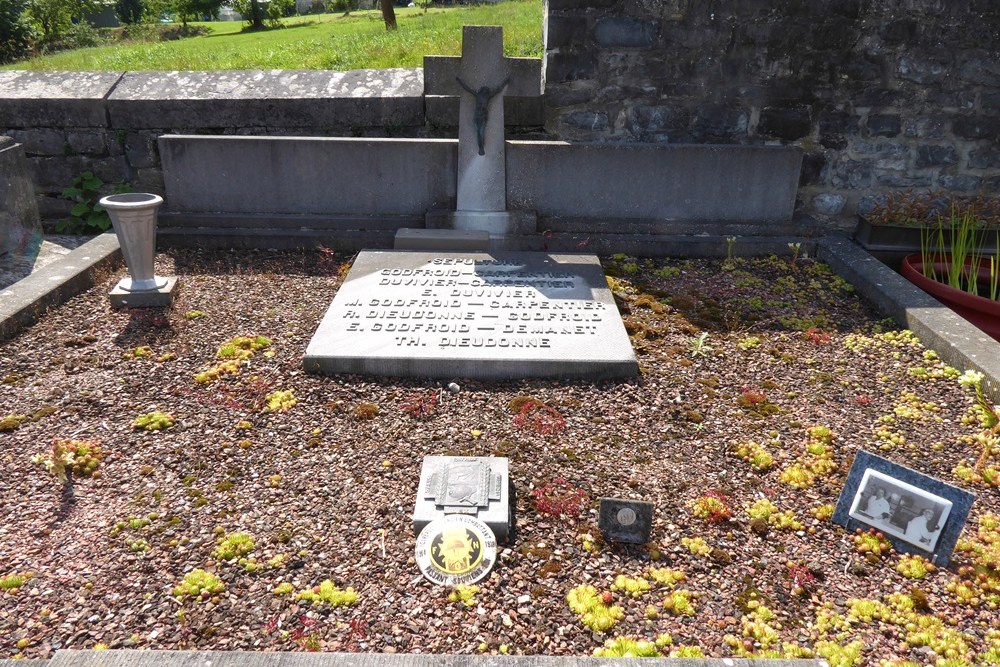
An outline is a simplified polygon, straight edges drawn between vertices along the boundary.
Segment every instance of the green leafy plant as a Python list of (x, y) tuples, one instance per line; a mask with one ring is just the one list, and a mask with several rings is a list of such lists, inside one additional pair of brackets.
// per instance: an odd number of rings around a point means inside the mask
[(321, 584), (312, 588), (299, 592), (296, 597), (297, 600), (310, 603), (314, 606), (321, 606), (325, 604), (332, 607), (349, 606), (357, 603), (358, 595), (351, 586), (342, 591), (329, 580), (324, 580)]
[(612, 596), (610, 592), (599, 594), (595, 587), (588, 585), (581, 585), (567, 593), (567, 602), (571, 610), (579, 616), (582, 623), (592, 631), (605, 632), (613, 627), (624, 618), (624, 611), (620, 606), (612, 605)]
[(690, 338), (688, 341), (688, 351), (692, 357), (701, 356), (705, 356), (714, 350), (714, 348), (708, 345), (707, 342), (709, 335), (707, 332), (701, 332), (698, 336)]
[(173, 596), (181, 600), (188, 598), (198, 598), (205, 600), (225, 590), (225, 585), (214, 575), (202, 569), (195, 569), (185, 575), (180, 584), (174, 588), (172, 592)]
[(31, 459), (34, 464), (41, 465), (61, 482), (66, 484), (70, 473), (83, 477), (98, 476), (97, 470), (103, 457), (103, 451), (100, 446), (92, 442), (59, 439), (55, 439), (46, 453), (36, 455)]
[(238, 532), (224, 536), (219, 542), (217, 547), (213, 552), (213, 556), (220, 560), (228, 561), (245, 556), (254, 550), (255, 544), (253, 537), (246, 533)]
[(150, 413), (139, 415), (133, 422), (133, 428), (151, 431), (155, 431), (165, 429), (174, 425), (175, 419), (172, 414), (156, 411)]
[(448, 597), (449, 601), (460, 603), (468, 607), (472, 607), (476, 605), (475, 595), (480, 591), (479, 586), (471, 585), (459, 584), (449, 593)]
[(990, 255), (978, 248), (981, 235), (979, 231), (979, 218), (971, 208), (960, 213), (953, 205), (949, 224), (940, 222), (936, 228), (921, 231), (921, 269), (925, 277), (953, 288), (996, 301), (1000, 299), (1000, 236), (998, 236), (995, 254)]
[[(70, 217), (57, 223), (56, 230), (61, 233), (78, 234), (93, 234), (107, 231), (111, 225), (111, 221), (107, 213), (99, 202), (100, 196), (100, 189), (105, 185), (104, 181), (90, 171), (84, 171), (73, 180), (72, 186), (63, 190), (62, 196), (71, 200), (74, 204), (70, 211)], [(113, 190), (114, 194), (131, 192), (131, 188), (124, 184), (118, 184)]]
[(15, 573), (17, 572), (0, 577), (0, 590), (5, 591), (11, 594), (16, 594), (21, 587), (29, 580), (33, 577), (33, 573)]

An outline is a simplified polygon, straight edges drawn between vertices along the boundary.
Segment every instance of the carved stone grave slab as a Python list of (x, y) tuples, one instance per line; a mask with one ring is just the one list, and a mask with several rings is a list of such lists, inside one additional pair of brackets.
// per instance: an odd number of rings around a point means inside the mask
[(511, 532), (511, 523), (509, 489), (509, 459), (500, 457), (475, 457), (425, 456), (423, 461), (413, 518), (414, 533), (418, 536), (428, 523), (445, 515), (458, 514), (476, 517), (491, 529), (499, 541), (505, 541)]
[(653, 506), (650, 502), (611, 498), (601, 498), (599, 512), (599, 528), (608, 541), (641, 544), (649, 542), (652, 524)]
[(387, 376), (485, 379), (562, 378), (604, 379), (637, 376), (638, 363), (596, 256), (532, 252), (462, 253), (410, 251), (364, 251), (359, 254), (307, 348), (303, 364), (306, 370), (329, 374), (350, 373)]

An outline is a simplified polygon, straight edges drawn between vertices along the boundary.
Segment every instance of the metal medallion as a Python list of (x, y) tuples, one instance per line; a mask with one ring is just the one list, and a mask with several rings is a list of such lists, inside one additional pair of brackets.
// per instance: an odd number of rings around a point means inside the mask
[(481, 580), (490, 572), (496, 560), (497, 544), (495, 536), (487, 525), (475, 517), (462, 514), (453, 514), (431, 521), (422, 531), (417, 539), (415, 551), (416, 562), (423, 575), (432, 582), (444, 586), (453, 586), (461, 584), (471, 584)]

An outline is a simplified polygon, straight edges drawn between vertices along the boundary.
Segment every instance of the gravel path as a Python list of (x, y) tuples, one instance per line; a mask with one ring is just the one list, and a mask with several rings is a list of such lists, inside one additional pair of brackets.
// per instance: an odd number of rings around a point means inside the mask
[[(905, 659), (931, 665), (950, 650), (967, 661), (1000, 659), (996, 606), (1000, 601), (1000, 533), (987, 527), (1000, 509), (996, 488), (959, 480), (955, 467), (974, 464), (983, 449), (972, 438), (984, 429), (963, 421), (974, 401), (925, 349), (894, 332), (821, 265), (806, 260), (648, 261), (617, 256), (604, 261), (641, 365), (642, 376), (629, 382), (473, 382), (457, 378), (459, 393), (442, 391), (447, 382), (311, 376), (299, 370), (305, 346), (334, 295), (348, 257), (326, 252), (300, 254), (177, 250), (160, 255), (158, 273), (181, 275), (181, 294), (172, 311), (110, 311), (106, 297), (118, 274), (54, 311), (16, 339), (0, 346), (0, 417), (15, 416), (0, 434), (0, 575), (32, 575), (14, 591), (0, 591), (0, 656), (48, 657), (56, 648), (114, 647), (586, 655), (613, 636), (674, 640), (661, 651), (697, 646), (708, 656), (838, 651), (850, 665)], [(422, 456), (430, 454), (507, 455), (516, 492), (517, 536), (502, 548), (495, 570), (466, 605), (423, 579), (414, 565), (411, 514)], [(835, 502), (854, 454), (861, 447), (980, 494), (953, 567), (914, 581), (898, 572), (899, 555), (866, 558), (817, 508)], [(653, 542), (644, 546), (604, 545), (595, 526), (600, 496), (639, 498), (655, 503)], [(57, 439), (96, 442), (104, 452), (95, 476), (73, 473), (65, 485), (32, 460)], [(622, 608), (622, 619), (609, 632), (591, 632), (565, 602), (568, 592), (587, 583)], [(588, 500), (561, 517), (540, 511), (533, 496), (555, 479), (585, 490)], [(212, 382), (193, 379), (218, 365), (218, 349), (238, 335), (268, 339)], [(358, 593), (353, 606), (312, 605), (296, 596), (326, 581)], [(173, 589), (195, 568), (215, 574), (225, 589), (178, 601)], [(744, 508), (764, 497), (802, 523), (789, 529), (751, 519)], [(216, 549), (222, 539), (240, 531), (253, 537), (253, 550), (227, 561)], [(691, 592), (695, 615), (675, 615), (661, 604), (673, 589)], [(833, 431), (828, 455), (807, 454), (808, 429), (818, 425)], [(136, 417), (158, 411), (171, 415), (174, 425), (155, 432), (132, 427)], [(647, 579), (652, 589), (634, 597), (610, 588), (618, 575)], [(682, 570), (687, 579), (670, 587), (651, 581), (650, 567)], [(800, 489), (781, 481), (795, 465), (819, 472)], [(708, 493), (725, 507), (700, 519), (692, 507)], [(749, 464), (751, 440), (774, 460), (764, 470)], [(276, 391), (293, 391), (288, 410), (264, 411)], [(854, 598), (884, 605), (870, 621)], [(705, 540), (704, 554), (691, 553), (691, 538)], [(926, 638), (905, 626), (924, 623)]]

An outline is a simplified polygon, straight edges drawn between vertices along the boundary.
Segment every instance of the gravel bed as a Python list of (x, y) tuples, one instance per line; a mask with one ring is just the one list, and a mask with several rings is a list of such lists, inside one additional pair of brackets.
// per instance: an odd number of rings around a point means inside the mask
[[(932, 665), (947, 652), (943, 643), (920, 643), (898, 618), (848, 619), (841, 628), (817, 624), (817, 613), (850, 616), (850, 599), (884, 600), (914, 588), (921, 616), (941, 619), (964, 643), (939, 630), (959, 658), (988, 664), (991, 648), (1000, 656), (996, 606), (1000, 593), (996, 562), (988, 561), (990, 533), (975, 537), (979, 519), (1000, 512), (997, 488), (956, 478), (956, 466), (974, 464), (982, 450), (971, 438), (983, 429), (963, 422), (974, 400), (919, 344), (897, 334), (822, 265), (808, 260), (646, 261), (619, 256), (603, 259), (640, 363), (641, 377), (625, 382), (477, 382), (454, 377), (458, 393), (447, 392), (448, 381), (313, 376), (300, 370), (305, 348), (352, 258), (330, 252), (296, 253), (173, 250), (158, 257), (158, 273), (180, 275), (182, 288), (172, 310), (110, 311), (107, 295), (120, 272), (53, 311), (22, 335), (0, 346), (0, 416), (28, 417), (0, 434), (0, 577), (31, 574), (17, 590), (0, 591), (0, 657), (44, 658), (61, 648), (117, 648), (589, 655), (614, 635), (653, 640), (669, 632), (673, 649), (696, 646), (710, 656), (801, 651), (862, 643), (858, 665), (905, 659)], [(915, 581), (897, 571), (900, 556), (865, 557), (842, 528), (814, 515), (815, 508), (835, 502), (855, 452), (863, 448), (978, 493), (964, 542), (951, 567)], [(422, 457), (433, 453), (510, 457), (518, 531), (467, 605), (423, 579), (414, 563), (411, 517)], [(604, 544), (597, 529), (597, 500), (606, 495), (654, 502), (653, 542), (639, 546)], [(104, 450), (95, 477), (72, 473), (65, 485), (32, 459), (57, 439), (95, 442)], [(692, 616), (674, 615), (661, 605), (671, 588), (656, 584), (636, 598), (610, 588), (618, 575), (647, 578), (650, 567), (682, 569), (696, 609)], [(588, 583), (623, 608), (623, 619), (606, 633), (589, 630), (566, 603), (567, 593)], [(826, 425), (833, 433), (829, 468), (802, 489), (781, 482), (783, 470), (808, 463), (807, 428)], [(264, 336), (271, 343), (216, 381), (197, 383), (194, 377), (218, 363), (217, 350), (236, 336)], [(559, 479), (584, 491), (588, 499), (561, 516), (540, 511), (534, 494)], [(789, 531), (753, 522), (744, 508), (763, 497), (793, 514), (802, 525)], [(178, 601), (173, 589), (195, 568), (215, 573), (225, 590)], [(351, 606), (312, 605), (296, 597), (327, 580), (358, 593)], [(253, 537), (254, 548), (240, 560), (224, 561), (215, 550), (223, 537), (241, 531)], [(745, 632), (759, 603), (771, 611), (776, 640)], [(751, 466), (736, 450), (753, 440), (775, 460), (766, 471)], [(696, 517), (693, 504), (706, 493), (720, 498), (731, 516)], [(154, 432), (133, 427), (136, 417), (158, 411), (172, 415), (174, 425)], [(267, 398), (291, 389), (296, 402), (286, 411), (266, 412)], [(947, 589), (956, 582), (979, 586), (975, 601)], [(694, 554), (681, 539), (704, 539), (708, 553)], [(283, 582), (294, 592), (275, 594)]]

